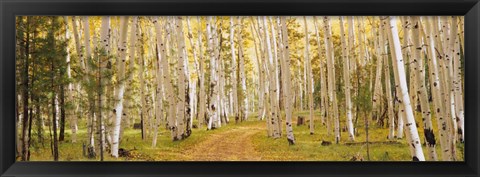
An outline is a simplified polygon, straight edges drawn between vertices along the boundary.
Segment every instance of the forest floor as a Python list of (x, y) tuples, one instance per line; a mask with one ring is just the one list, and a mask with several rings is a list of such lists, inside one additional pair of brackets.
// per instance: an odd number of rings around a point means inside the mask
[[(147, 138), (142, 140), (140, 130), (130, 128), (126, 129), (119, 147), (129, 151), (128, 157), (113, 158), (105, 151), (105, 161), (345, 161), (356, 160), (387, 161), (411, 161), (410, 153), (405, 138), (391, 141), (387, 139), (388, 127), (380, 127), (374, 124), (370, 125), (369, 132), (369, 156), (367, 150), (364, 124), (360, 118), (356, 124), (355, 142), (349, 142), (347, 132), (341, 130), (341, 141), (336, 145), (334, 141), (333, 132), (328, 132), (326, 126), (321, 124), (320, 115), (317, 111), (314, 117), (315, 131), (312, 136), (309, 131), (308, 111), (295, 113), (293, 122), (294, 126), (295, 145), (289, 145), (286, 136), (285, 128), (282, 127), (282, 137), (277, 139), (269, 138), (267, 134), (265, 121), (260, 121), (252, 115), (247, 121), (236, 123), (232, 121), (228, 124), (224, 124), (217, 129), (207, 130), (205, 126), (193, 129), (191, 136), (183, 140), (172, 142), (169, 131), (161, 128), (156, 147), (152, 147), (152, 132), (147, 133)], [(98, 152), (96, 158), (90, 159), (82, 155), (82, 145), (87, 138), (85, 126), (79, 126), (78, 140), (75, 144), (70, 141), (71, 130), (66, 130), (66, 141), (59, 142), (60, 161), (99, 161)], [(31, 159), (33, 161), (52, 161), (52, 157), (49, 136), (49, 132), (45, 131), (46, 138), (43, 145), (33, 145)], [(459, 143), (457, 147), (457, 160), (464, 160), (463, 144)], [(307, 119), (304, 125), (296, 126), (297, 116), (302, 116)], [(441, 150), (439, 144), (437, 148), (438, 158), (441, 159)], [(419, 128), (419, 134), (423, 143), (423, 128)], [(422, 147), (426, 155), (426, 146)], [(344, 125), (343, 120), (340, 125)], [(331, 126), (330, 131), (334, 131)]]

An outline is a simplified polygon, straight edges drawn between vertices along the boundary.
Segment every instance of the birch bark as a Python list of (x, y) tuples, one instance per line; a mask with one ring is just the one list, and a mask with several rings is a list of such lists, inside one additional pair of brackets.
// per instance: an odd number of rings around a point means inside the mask
[(420, 140), (417, 129), (412, 108), (410, 104), (410, 99), (407, 86), (404, 67), (403, 59), (401, 51), (400, 41), (398, 36), (397, 23), (396, 17), (389, 17), (390, 24), (387, 30), (389, 33), (388, 37), (389, 37), (390, 50), (392, 54), (392, 60), (397, 63), (395, 67), (397, 68), (396, 72), (398, 76), (399, 80), (399, 85), (401, 92), (401, 101), (405, 108), (406, 116), (404, 121), (406, 122), (405, 126), (407, 130), (406, 133), (409, 141), (410, 147), (413, 151), (412, 156), (412, 161), (425, 161), (425, 159), (420, 142)]
[(118, 49), (119, 58), (117, 61), (118, 74), (117, 77), (118, 86), (117, 90), (116, 99), (117, 102), (115, 107), (114, 112), (116, 116), (114, 121), (112, 145), (111, 154), (113, 157), (118, 158), (119, 154), (118, 155), (119, 145), (120, 133), (122, 117), (124, 116), (123, 104), (124, 98), (123, 100), (125, 88), (125, 63), (126, 57), (127, 43), (126, 39), (127, 37), (128, 21), (128, 17), (123, 16), (119, 18), (121, 22), (120, 21), (121, 32), (120, 41), (118, 45)]

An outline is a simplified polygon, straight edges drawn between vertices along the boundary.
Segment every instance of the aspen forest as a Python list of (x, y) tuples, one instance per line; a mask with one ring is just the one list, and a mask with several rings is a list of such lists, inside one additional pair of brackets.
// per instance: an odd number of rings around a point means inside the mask
[(16, 161), (464, 161), (464, 18), (459, 16), (133, 16), (16, 16)]

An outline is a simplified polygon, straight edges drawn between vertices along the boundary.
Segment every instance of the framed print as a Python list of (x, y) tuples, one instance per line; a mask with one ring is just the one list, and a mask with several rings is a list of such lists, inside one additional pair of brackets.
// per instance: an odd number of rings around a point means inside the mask
[(235, 1), (137, 1), (121, 0), (92, 2), (88, 1), (1, 1), (1, 68), (0, 169), (2, 176), (313, 176), (411, 176), (478, 176), (478, 85), (479, 3), (475, 0), (458, 2), (449, 0), (435, 1)]

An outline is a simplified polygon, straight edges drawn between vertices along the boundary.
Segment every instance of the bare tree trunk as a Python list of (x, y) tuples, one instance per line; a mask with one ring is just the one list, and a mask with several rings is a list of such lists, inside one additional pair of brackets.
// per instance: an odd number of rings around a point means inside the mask
[[(456, 152), (457, 132), (458, 128), (457, 124), (455, 98), (454, 88), (455, 82), (453, 70), (453, 65), (454, 55), (460, 51), (455, 51), (455, 43), (456, 41), (458, 28), (455, 26), (458, 25), (458, 21), (456, 17), (452, 17), (451, 23), (449, 26), (447, 17), (442, 17), (442, 21), (446, 38), (444, 41), (447, 44), (443, 47), (447, 47), (445, 51), (445, 58), (444, 63), (445, 67), (445, 78), (446, 84), (443, 85), (446, 86), (447, 95), (446, 99), (450, 105), (446, 108), (450, 110), (450, 122), (451, 126), (450, 133), (451, 131), (450, 138), (450, 143), (453, 160), (456, 160)], [(448, 30), (451, 33), (447, 33)]]
[(185, 132), (186, 126), (185, 124), (186, 120), (186, 107), (185, 103), (188, 103), (186, 99), (188, 94), (188, 89), (187, 91), (188, 83), (187, 77), (188, 75), (186, 69), (187, 65), (186, 65), (185, 46), (183, 28), (183, 17), (178, 16), (176, 22), (176, 29), (177, 45), (178, 49), (177, 50), (179, 57), (177, 61), (178, 73), (177, 72), (178, 80), (178, 102), (177, 107), (179, 108), (177, 114), (177, 126), (178, 130), (177, 139), (181, 140), (189, 136), (189, 132)]
[(122, 16), (120, 19), (120, 41), (118, 45), (118, 50), (119, 58), (117, 61), (118, 74), (117, 77), (118, 87), (116, 90), (117, 94), (116, 95), (116, 100), (117, 102), (114, 111), (116, 117), (114, 121), (113, 134), (112, 146), (111, 153), (112, 156), (118, 158), (119, 154), (118, 155), (120, 135), (121, 124), (122, 118), (124, 114), (123, 106), (125, 86), (125, 68), (127, 44), (126, 38), (127, 38), (128, 21), (128, 17)]
[(390, 17), (390, 26), (387, 28), (390, 47), (390, 50), (392, 54), (392, 60), (397, 63), (396, 68), (397, 68), (396, 72), (398, 76), (399, 80), (399, 86), (401, 90), (401, 100), (403, 105), (405, 106), (406, 116), (404, 121), (406, 122), (406, 127), (407, 141), (409, 141), (410, 147), (413, 151), (412, 156), (413, 161), (425, 161), (425, 159), (420, 142), (420, 140), (417, 129), (412, 108), (410, 104), (410, 99), (407, 86), (404, 67), (403, 59), (401, 51), (401, 48), (396, 25), (397, 22), (396, 17)]
[[(199, 47), (198, 47), (200, 40), (196, 44), (194, 41), (193, 35), (190, 23), (190, 18), (186, 17), (188, 33), (187, 37), (188, 35), (189, 42), (193, 52), (194, 64), (194, 69), (196, 73), (197, 77), (197, 78), (192, 79), (189, 85), (190, 89), (189, 95), (190, 101), (190, 105), (191, 115), (189, 119), (190, 121), (189, 125), (191, 126), (190, 129), (193, 127), (193, 119), (198, 116), (197, 115), (197, 110), (198, 100), (196, 94), (197, 96), (197, 89), (198, 77), (200, 70), (199, 66), (198, 53), (197, 51)], [(192, 78), (192, 75), (188, 77)], [(197, 34), (200, 35), (200, 33)]]
[(217, 127), (212, 127), (213, 121), (218, 119), (218, 106), (217, 99), (218, 91), (216, 71), (217, 63), (216, 58), (213, 51), (214, 51), (212, 31), (212, 17), (208, 15), (207, 20), (207, 41), (208, 39), (207, 45), (208, 47), (207, 52), (210, 56), (210, 87), (210, 91), (209, 95), (210, 99), (210, 104), (208, 108), (208, 114), (209, 119), (207, 129), (209, 130)]
[(307, 89), (308, 96), (309, 114), (309, 120), (310, 120), (309, 124), (310, 134), (313, 135), (314, 133), (314, 119), (313, 112), (314, 108), (313, 101), (313, 78), (311, 64), (311, 60), (309, 54), (309, 42), (308, 26), (306, 17), (304, 15), (304, 19), (305, 37), (305, 61), (306, 65), (305, 71), (306, 69)]
[[(264, 78), (265, 72), (263, 64), (264, 63), (259, 61), (264, 61), (264, 53), (262, 49), (263, 45), (262, 41), (261, 40), (261, 36), (260, 31), (256, 28), (255, 27), (254, 18), (251, 18), (251, 30), (253, 34), (255, 31), (259, 39), (258, 43), (255, 36), (254, 38), (253, 36), (254, 46), (255, 44), (256, 58), (256, 62), (258, 69), (258, 80), (259, 84), (258, 91), (258, 106), (259, 104), (258, 112), (258, 116), (260, 120), (263, 120), (265, 116), (266, 110), (265, 103), (264, 98), (265, 100), (265, 83)], [(269, 127), (270, 125), (271, 124), (267, 124), (267, 130), (270, 131)], [(269, 121), (268, 119), (267, 122)]]
[[(445, 161), (449, 161), (454, 160), (453, 154), (454, 154), (452, 147), (452, 132), (454, 127), (451, 120), (452, 114), (451, 106), (450, 104), (451, 100), (448, 77), (448, 63), (444, 60), (448, 60), (447, 59), (446, 55), (449, 55), (449, 53), (445, 52), (449, 50), (444, 48), (448, 44), (446, 39), (442, 41), (441, 36), (448, 32), (439, 30), (438, 24), (440, 24), (439, 18), (444, 18), (440, 17), (435, 17), (432, 26), (433, 31), (435, 38), (435, 52), (439, 52), (438, 63), (438, 72), (440, 92), (441, 99), (440, 102), (442, 106), (441, 110), (442, 116), (439, 116), (439, 123), (442, 123), (439, 128), (441, 127), (440, 131), (445, 131), (443, 135), (447, 138), (443, 140), (445, 144), (442, 146), (443, 152), (443, 157)], [(447, 26), (446, 21), (441, 20), (445, 23), (443, 25)], [(441, 138), (443, 133), (440, 133)], [(441, 30), (447, 30), (446, 28)]]
[(286, 126), (287, 140), (291, 146), (292, 145), (295, 144), (295, 140), (293, 132), (292, 121), (292, 117), (293, 109), (291, 89), (292, 87), (290, 81), (291, 83), (290, 72), (290, 58), (288, 38), (288, 33), (285, 20), (285, 17), (281, 16), (279, 20), (280, 20), (281, 26), (282, 42), (280, 46), (283, 48), (283, 55), (281, 61), (280, 59), (281, 64), (282, 74), (282, 82), (284, 90), (283, 94), (285, 103), (284, 103), (286, 118)]
[[(197, 44), (199, 47), (199, 55), (200, 53), (199, 60), (199, 82), (200, 86), (199, 93), (199, 107), (198, 116), (199, 125), (200, 129), (204, 124), (205, 118), (205, 108), (207, 107), (206, 102), (206, 97), (205, 84), (204, 64), (204, 60), (202, 46), (202, 36), (201, 25), (201, 21), (200, 17), (197, 16), (197, 23), (199, 23), (198, 32), (198, 39)], [(209, 40), (208, 37), (207, 40)]]
[(275, 65), (274, 60), (272, 54), (272, 50), (271, 46), (270, 37), (268, 30), (267, 19), (265, 15), (263, 18), (263, 24), (265, 37), (264, 38), (266, 46), (265, 45), (266, 50), (265, 50), (267, 54), (269, 63), (269, 81), (270, 101), (270, 105), (271, 113), (270, 118), (272, 122), (273, 128), (273, 138), (280, 138), (281, 134), (281, 133), (278, 127), (279, 121), (278, 103), (277, 91), (278, 91), (276, 87), (275, 72)]
[[(23, 63), (21, 74), (20, 74), (22, 79), (21, 82), (22, 86), (21, 90), (22, 112), (23, 112), (20, 120), (21, 124), (21, 139), (20, 137), (21, 143), (21, 158), (23, 162), (28, 160), (29, 143), (28, 145), (28, 131), (29, 109), (29, 81), (29, 77), (28, 73), (29, 69), (30, 47), (30, 33), (29, 35), (30, 27), (30, 17), (26, 17), (26, 24), (23, 24), (26, 31), (21, 33), (19, 38), (22, 40), (20, 43), (22, 59), (23, 59)], [(53, 88), (53, 81), (52, 86)]]
[(333, 113), (328, 116), (333, 118), (334, 124), (335, 142), (338, 144), (340, 140), (340, 128), (338, 114), (337, 102), (336, 93), (335, 77), (334, 60), (334, 54), (332, 40), (332, 35), (330, 23), (330, 18), (326, 16), (324, 18), (324, 26), (326, 34), (325, 40), (327, 60), (328, 83), (329, 97), (331, 106), (330, 109), (333, 109), (331, 113)]
[(385, 91), (387, 102), (387, 108), (389, 120), (389, 134), (388, 139), (392, 141), (395, 137), (395, 121), (394, 104), (393, 106), (394, 101), (392, 97), (391, 81), (390, 68), (389, 62), (388, 59), (388, 55), (386, 51), (386, 45), (387, 40), (385, 32), (385, 27), (383, 23), (379, 25), (378, 33), (379, 32), (378, 57), (379, 60), (383, 60), (384, 65), (385, 83)]
[[(375, 45), (377, 62), (376, 64), (375, 85), (374, 84), (373, 98), (372, 100), (373, 104), (372, 108), (373, 112), (373, 120), (375, 120), (380, 119), (381, 109), (381, 105), (383, 102), (383, 94), (382, 96), (383, 91), (381, 79), (382, 77), (382, 66), (383, 56), (385, 49), (385, 44), (383, 40), (383, 33), (381, 30), (377, 29), (379, 33), (378, 37), (379, 37), (378, 43), (374, 40)], [(394, 134), (394, 130), (392, 122), (394, 121), (393, 114), (393, 110), (391, 107), (387, 107), (387, 108), (389, 112), (389, 125), (390, 129), (388, 138), (389, 140), (393, 140)], [(375, 31), (376, 28), (373, 28), (372, 31)], [(390, 110), (392, 111), (392, 115), (390, 115)], [(372, 35), (376, 37), (378, 36), (376, 35)], [(388, 92), (391, 90), (387, 90)]]
[(435, 136), (433, 130), (431, 119), (431, 115), (430, 106), (428, 102), (428, 96), (425, 83), (425, 74), (423, 64), (423, 60), (421, 56), (421, 51), (423, 47), (422, 46), (420, 38), (420, 18), (417, 16), (412, 16), (413, 31), (412, 35), (413, 39), (413, 44), (415, 49), (413, 53), (413, 59), (414, 63), (409, 63), (413, 65), (414, 70), (410, 72), (415, 72), (414, 76), (415, 76), (414, 80), (416, 81), (416, 91), (420, 100), (422, 117), (423, 122), (424, 126), (424, 134), (428, 151), (428, 159), (436, 162), (437, 158), (435, 147)]
[[(175, 119), (176, 114), (175, 110), (176, 110), (175, 106), (176, 102), (175, 96), (173, 92), (172, 79), (170, 73), (169, 65), (167, 55), (168, 50), (166, 48), (166, 42), (162, 36), (162, 32), (165, 28), (165, 25), (160, 25), (159, 16), (154, 18), (155, 25), (155, 29), (157, 37), (157, 44), (159, 48), (160, 61), (162, 73), (164, 77), (164, 81), (163, 82), (165, 91), (166, 99), (164, 100), (168, 100), (167, 125), (168, 128), (171, 132), (171, 137), (173, 141), (177, 141), (177, 127)], [(166, 39), (168, 34), (166, 34), (165, 37)]]
[[(319, 75), (320, 73), (320, 84), (321, 88), (320, 89), (321, 94), (320, 103), (320, 109), (322, 116), (321, 114), (322, 119), (321, 120), (323, 125), (327, 124), (326, 123), (325, 121), (326, 113), (327, 103), (327, 95), (326, 80), (324, 71), (323, 67), (324, 63), (322, 62), (322, 58), (320, 58), (319, 71), (320, 69)], [(316, 37), (317, 44), (318, 48), (318, 52), (319, 56), (323, 56), (321, 54), (325, 55), (325, 51), (321, 49), (320, 34), (318, 27), (317, 21), (317, 17), (315, 15), (314, 18), (314, 22)]]
[(239, 119), (239, 105), (238, 97), (237, 74), (237, 61), (235, 56), (236, 56), (234, 39), (235, 37), (235, 26), (238, 24), (236, 24), (233, 16), (231, 17), (230, 18), (230, 42), (232, 65), (232, 74), (231, 78), (232, 82), (233, 102), (234, 114), (236, 120)]
[[(352, 120), (352, 107), (350, 91), (351, 87), (350, 84), (350, 70), (349, 66), (350, 58), (349, 47), (347, 47), (345, 36), (347, 35), (345, 33), (343, 17), (340, 17), (341, 40), (342, 42), (342, 52), (344, 75), (343, 73), (344, 78), (345, 88), (346, 113), (348, 133), (349, 133), (349, 139), (350, 141), (354, 141), (353, 123)], [(348, 20), (348, 22), (349, 28), (353, 28), (353, 23), (351, 17)], [(353, 35), (353, 30), (349, 30), (349, 35)], [(351, 43), (349, 43), (350, 47), (354, 45)]]
[(464, 138), (465, 135), (464, 130), (464, 112), (463, 93), (462, 74), (462, 70), (461, 72), (462, 65), (460, 61), (460, 40), (461, 39), (457, 38), (455, 44), (455, 51), (453, 54), (453, 73), (454, 77), (451, 79), (454, 79), (453, 83), (453, 87), (455, 96), (455, 106), (456, 110), (455, 111), (456, 115), (457, 127), (458, 138), (460, 142), (464, 143), (465, 139)]
[(431, 73), (429, 77), (430, 85), (434, 108), (437, 119), (437, 126), (438, 126), (442, 156), (442, 160), (450, 160), (450, 149), (447, 143), (447, 136), (448, 134), (446, 121), (444, 117), (444, 110), (442, 105), (443, 103), (441, 96), (442, 89), (441, 84), (439, 78), (439, 69), (437, 65), (437, 56), (435, 44), (434, 29), (433, 31), (432, 25), (435, 25), (432, 17), (427, 17), (426, 21), (425, 19), (427, 32), (426, 37), (428, 60), (427, 62), (430, 73)]
[[(147, 105), (145, 93), (145, 83), (144, 76), (145, 72), (144, 49), (143, 44), (142, 44), (139, 49), (139, 58), (138, 62), (139, 68), (139, 72), (140, 92), (141, 112), (140, 110), (141, 126), (141, 134), (142, 140), (146, 140), (146, 122), (145, 120), (147, 116)], [(141, 38), (142, 43), (144, 39), (144, 34), (142, 31)]]

